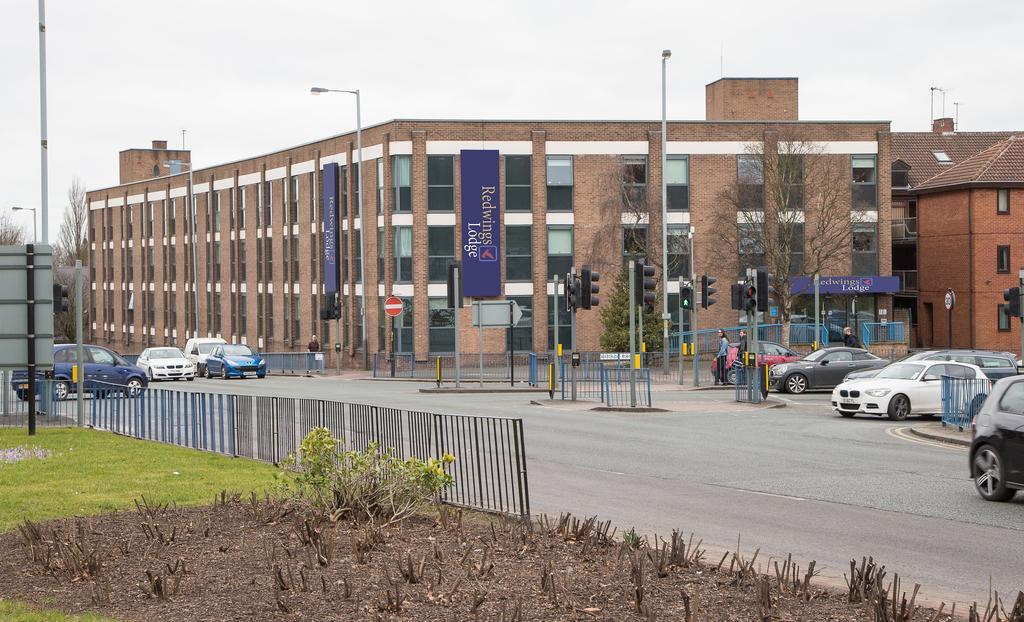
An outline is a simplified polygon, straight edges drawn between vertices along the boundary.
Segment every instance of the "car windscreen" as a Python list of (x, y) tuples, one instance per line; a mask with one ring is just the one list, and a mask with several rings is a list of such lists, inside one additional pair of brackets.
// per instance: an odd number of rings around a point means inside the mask
[(184, 355), (176, 348), (157, 348), (149, 351), (149, 359), (177, 359), (184, 358)]
[(883, 370), (874, 377), (880, 379), (895, 379), (914, 380), (918, 379), (925, 368), (925, 365), (905, 363), (898, 363), (887, 366)]
[(804, 356), (802, 360), (811, 362), (816, 361), (820, 359), (828, 353), (828, 350), (821, 349), (810, 353)]
[(207, 354), (211, 353), (216, 346), (221, 344), (211, 343), (201, 343), (196, 346), (201, 354)]
[(254, 354), (250, 347), (246, 345), (223, 345), (223, 354), (226, 356), (251, 356)]

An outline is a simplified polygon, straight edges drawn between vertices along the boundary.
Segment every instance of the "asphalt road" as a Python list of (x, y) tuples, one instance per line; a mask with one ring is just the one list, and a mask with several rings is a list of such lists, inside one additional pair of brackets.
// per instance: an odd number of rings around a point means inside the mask
[(596, 514), (623, 527), (665, 535), (674, 527), (697, 535), (715, 548), (735, 548), (738, 537), (747, 555), (760, 546), (762, 559), (792, 554), (804, 564), (813, 558), (828, 577), (840, 580), (851, 559), (871, 555), (902, 577), (905, 585), (921, 582), (924, 593), (934, 599), (987, 600), (989, 577), (1003, 595), (1024, 588), (1024, 493), (1008, 504), (984, 503), (971, 488), (965, 450), (907, 438), (904, 429), (912, 422), (896, 425), (886, 419), (843, 419), (829, 412), (826, 393), (787, 397), (787, 407), (770, 409), (731, 404), (725, 392), (658, 392), (654, 401), (678, 403), (674, 412), (639, 415), (529, 405), (530, 396), (515, 394), (423, 395), (417, 391), (424, 383), (270, 377), (264, 380), (228, 381), (206, 379), (174, 387), (269, 395), (299, 395), (447, 412), (524, 417), (533, 512)]

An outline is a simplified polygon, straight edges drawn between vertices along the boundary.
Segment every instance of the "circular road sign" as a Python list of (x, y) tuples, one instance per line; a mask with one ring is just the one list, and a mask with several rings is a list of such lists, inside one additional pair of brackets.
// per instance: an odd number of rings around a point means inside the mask
[(384, 310), (386, 315), (390, 317), (397, 317), (403, 313), (404, 305), (401, 299), (395, 296), (389, 296), (384, 303)]
[(952, 289), (948, 289), (944, 297), (944, 305), (947, 310), (951, 310), (955, 304), (956, 298), (954, 291)]

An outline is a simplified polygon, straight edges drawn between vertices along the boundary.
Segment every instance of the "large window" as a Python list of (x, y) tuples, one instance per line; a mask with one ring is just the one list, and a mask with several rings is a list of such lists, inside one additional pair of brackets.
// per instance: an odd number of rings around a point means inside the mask
[(878, 270), (877, 245), (877, 228), (876, 223), (853, 223), (852, 240), (852, 274), (858, 276), (867, 276), (876, 275)]
[(412, 227), (408, 226), (396, 226), (394, 229), (394, 248), (395, 268), (394, 281), (402, 283), (411, 282), (413, 277), (412, 272)]
[(246, 282), (246, 271), (247, 266), (246, 261), (246, 240), (241, 238), (238, 242), (238, 282)]
[(691, 275), (690, 262), (690, 241), (688, 235), (689, 225), (668, 225), (667, 233), (668, 241), (668, 257), (669, 277), (689, 279)]
[(756, 211), (763, 210), (763, 162), (760, 156), (754, 155), (737, 155), (738, 208), (745, 211)]
[(218, 241), (214, 241), (212, 246), (213, 264), (213, 282), (216, 283), (220, 282), (221, 278), (221, 243)]
[(260, 201), (262, 209), (262, 219), (259, 226), (266, 228), (272, 226), (272, 212), (273, 196), (272, 183), (266, 180), (262, 185)]
[(298, 222), (298, 212), (299, 190), (298, 175), (292, 175), (289, 180), (288, 201), (287, 211), (288, 215), (287, 220), (288, 224), (293, 224)]
[(778, 159), (778, 173), (781, 178), (781, 188), (784, 194), (781, 198), (786, 210), (795, 211), (803, 210), (804, 174), (804, 159), (802, 154), (779, 154)]
[(377, 203), (377, 213), (383, 213), (384, 205), (384, 165), (383, 158), (377, 158), (376, 163), (376, 173), (377, 191), (376, 195)]
[(290, 316), (291, 328), (291, 333), (290, 337), (293, 342), (297, 341), (300, 337), (301, 326), (300, 323), (300, 312), (301, 306), (299, 294), (291, 294), (291, 312)]
[(264, 276), (266, 282), (271, 282), (273, 279), (273, 254), (272, 239), (268, 237), (263, 239), (264, 251)]
[(804, 222), (785, 222), (780, 225), (779, 238), (782, 243), (790, 249), (790, 272), (791, 277), (803, 273), (804, 251)]
[(299, 235), (297, 234), (291, 236), (290, 258), (291, 268), (291, 282), (298, 283), (300, 279), (299, 274), (300, 270)]
[(637, 260), (646, 258), (647, 254), (647, 236), (648, 230), (647, 225), (641, 224), (635, 224), (631, 225), (623, 225), (623, 240), (622, 244), (623, 262), (624, 266), (630, 260)]
[(1009, 273), (1010, 271), (1011, 258), (1010, 251), (1010, 246), (1006, 245), (997, 246), (997, 273)]
[(393, 211), (398, 212), (406, 212), (411, 211), (412, 207), (411, 190), (411, 156), (407, 155), (397, 155), (393, 157), (392, 173), (394, 192), (394, 202)]
[(237, 214), (236, 219), (237, 226), (240, 230), (245, 228), (246, 195), (246, 187), (243, 186), (238, 189)]
[(860, 155), (851, 157), (852, 167), (852, 175), (851, 204), (853, 210), (877, 210), (877, 189), (876, 156), (872, 155)]
[(454, 352), (455, 346), (454, 311), (447, 308), (447, 298), (429, 298), (429, 313), (428, 346), (430, 353), (447, 353)]
[(1009, 191), (1008, 189), (997, 189), (997, 214), (1009, 214), (1010, 210)]
[(571, 155), (555, 155), (546, 157), (547, 211), (573, 211), (573, 160)]
[(684, 155), (667, 156), (665, 176), (667, 191), (667, 208), (671, 211), (689, 211), (689, 165), (688, 156)]
[(428, 198), (428, 211), (454, 211), (454, 157), (447, 155), (427, 156)]
[(532, 281), (532, 225), (506, 225), (505, 230), (506, 281)]
[(352, 279), (355, 281), (361, 281), (362, 276), (361, 239), (361, 230), (356, 229), (352, 231), (353, 256), (352, 275)]
[(212, 210), (212, 230), (215, 232), (220, 232), (221, 228), (221, 192), (212, 192), (212, 199), (213, 203)]
[(623, 205), (635, 211), (646, 210), (647, 186), (647, 157), (640, 155), (634, 156), (623, 156), (622, 162), (623, 200)]
[(507, 329), (506, 334), (506, 349), (525, 352), (533, 350), (533, 313), (532, 296), (512, 296), (507, 298), (508, 301), (513, 301), (519, 306), (522, 311), (522, 316), (519, 322), (515, 327)]
[(413, 305), (412, 299), (403, 299), (405, 309), (402, 314), (395, 322), (397, 333), (396, 338), (397, 352), (402, 353), (413, 353), (415, 345), (414, 338), (414, 328)]
[(738, 241), (738, 276), (743, 279), (748, 268), (755, 268), (764, 264), (764, 247), (761, 232), (763, 225), (759, 223), (742, 223), (737, 225)]
[[(172, 198), (169, 201), (166, 224), (166, 236), (172, 236), (176, 235), (176, 199)], [(93, 235), (91, 239), (95, 242), (95, 235)]]
[(348, 214), (348, 166), (340, 166), (339, 178), (341, 198), (340, 209), (340, 218), (345, 219)]
[(428, 231), (428, 279), (432, 282), (445, 282), (447, 278), (447, 267), (454, 258), (455, 240), (455, 228), (450, 226), (429, 226)]
[(548, 239), (547, 278), (558, 274), (562, 279), (572, 266), (573, 258), (573, 231), (571, 226), (549, 226), (547, 234)]
[(507, 155), (505, 159), (505, 209), (512, 211), (530, 211), (532, 203), (531, 192), (531, 156), (525, 155)]

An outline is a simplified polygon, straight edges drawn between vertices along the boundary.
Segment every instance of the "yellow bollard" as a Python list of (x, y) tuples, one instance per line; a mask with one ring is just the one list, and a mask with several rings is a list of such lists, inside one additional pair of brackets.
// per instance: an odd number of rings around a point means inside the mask
[(553, 399), (554, 392), (555, 388), (555, 367), (554, 363), (549, 363), (548, 368), (548, 372), (549, 398)]
[(78, 366), (73, 364), (72, 369), (72, 383), (77, 384), (78, 380)]
[(441, 358), (439, 355), (436, 359), (436, 382), (437, 388), (440, 388), (441, 384), (442, 377), (441, 372), (442, 367), (441, 366)]
[(558, 357), (562, 357), (563, 353), (562, 343), (558, 343), (557, 346), (557, 355)]
[(639, 354), (635, 354), (634, 357), (634, 368), (636, 369), (640, 369), (641, 367), (641, 355)]

